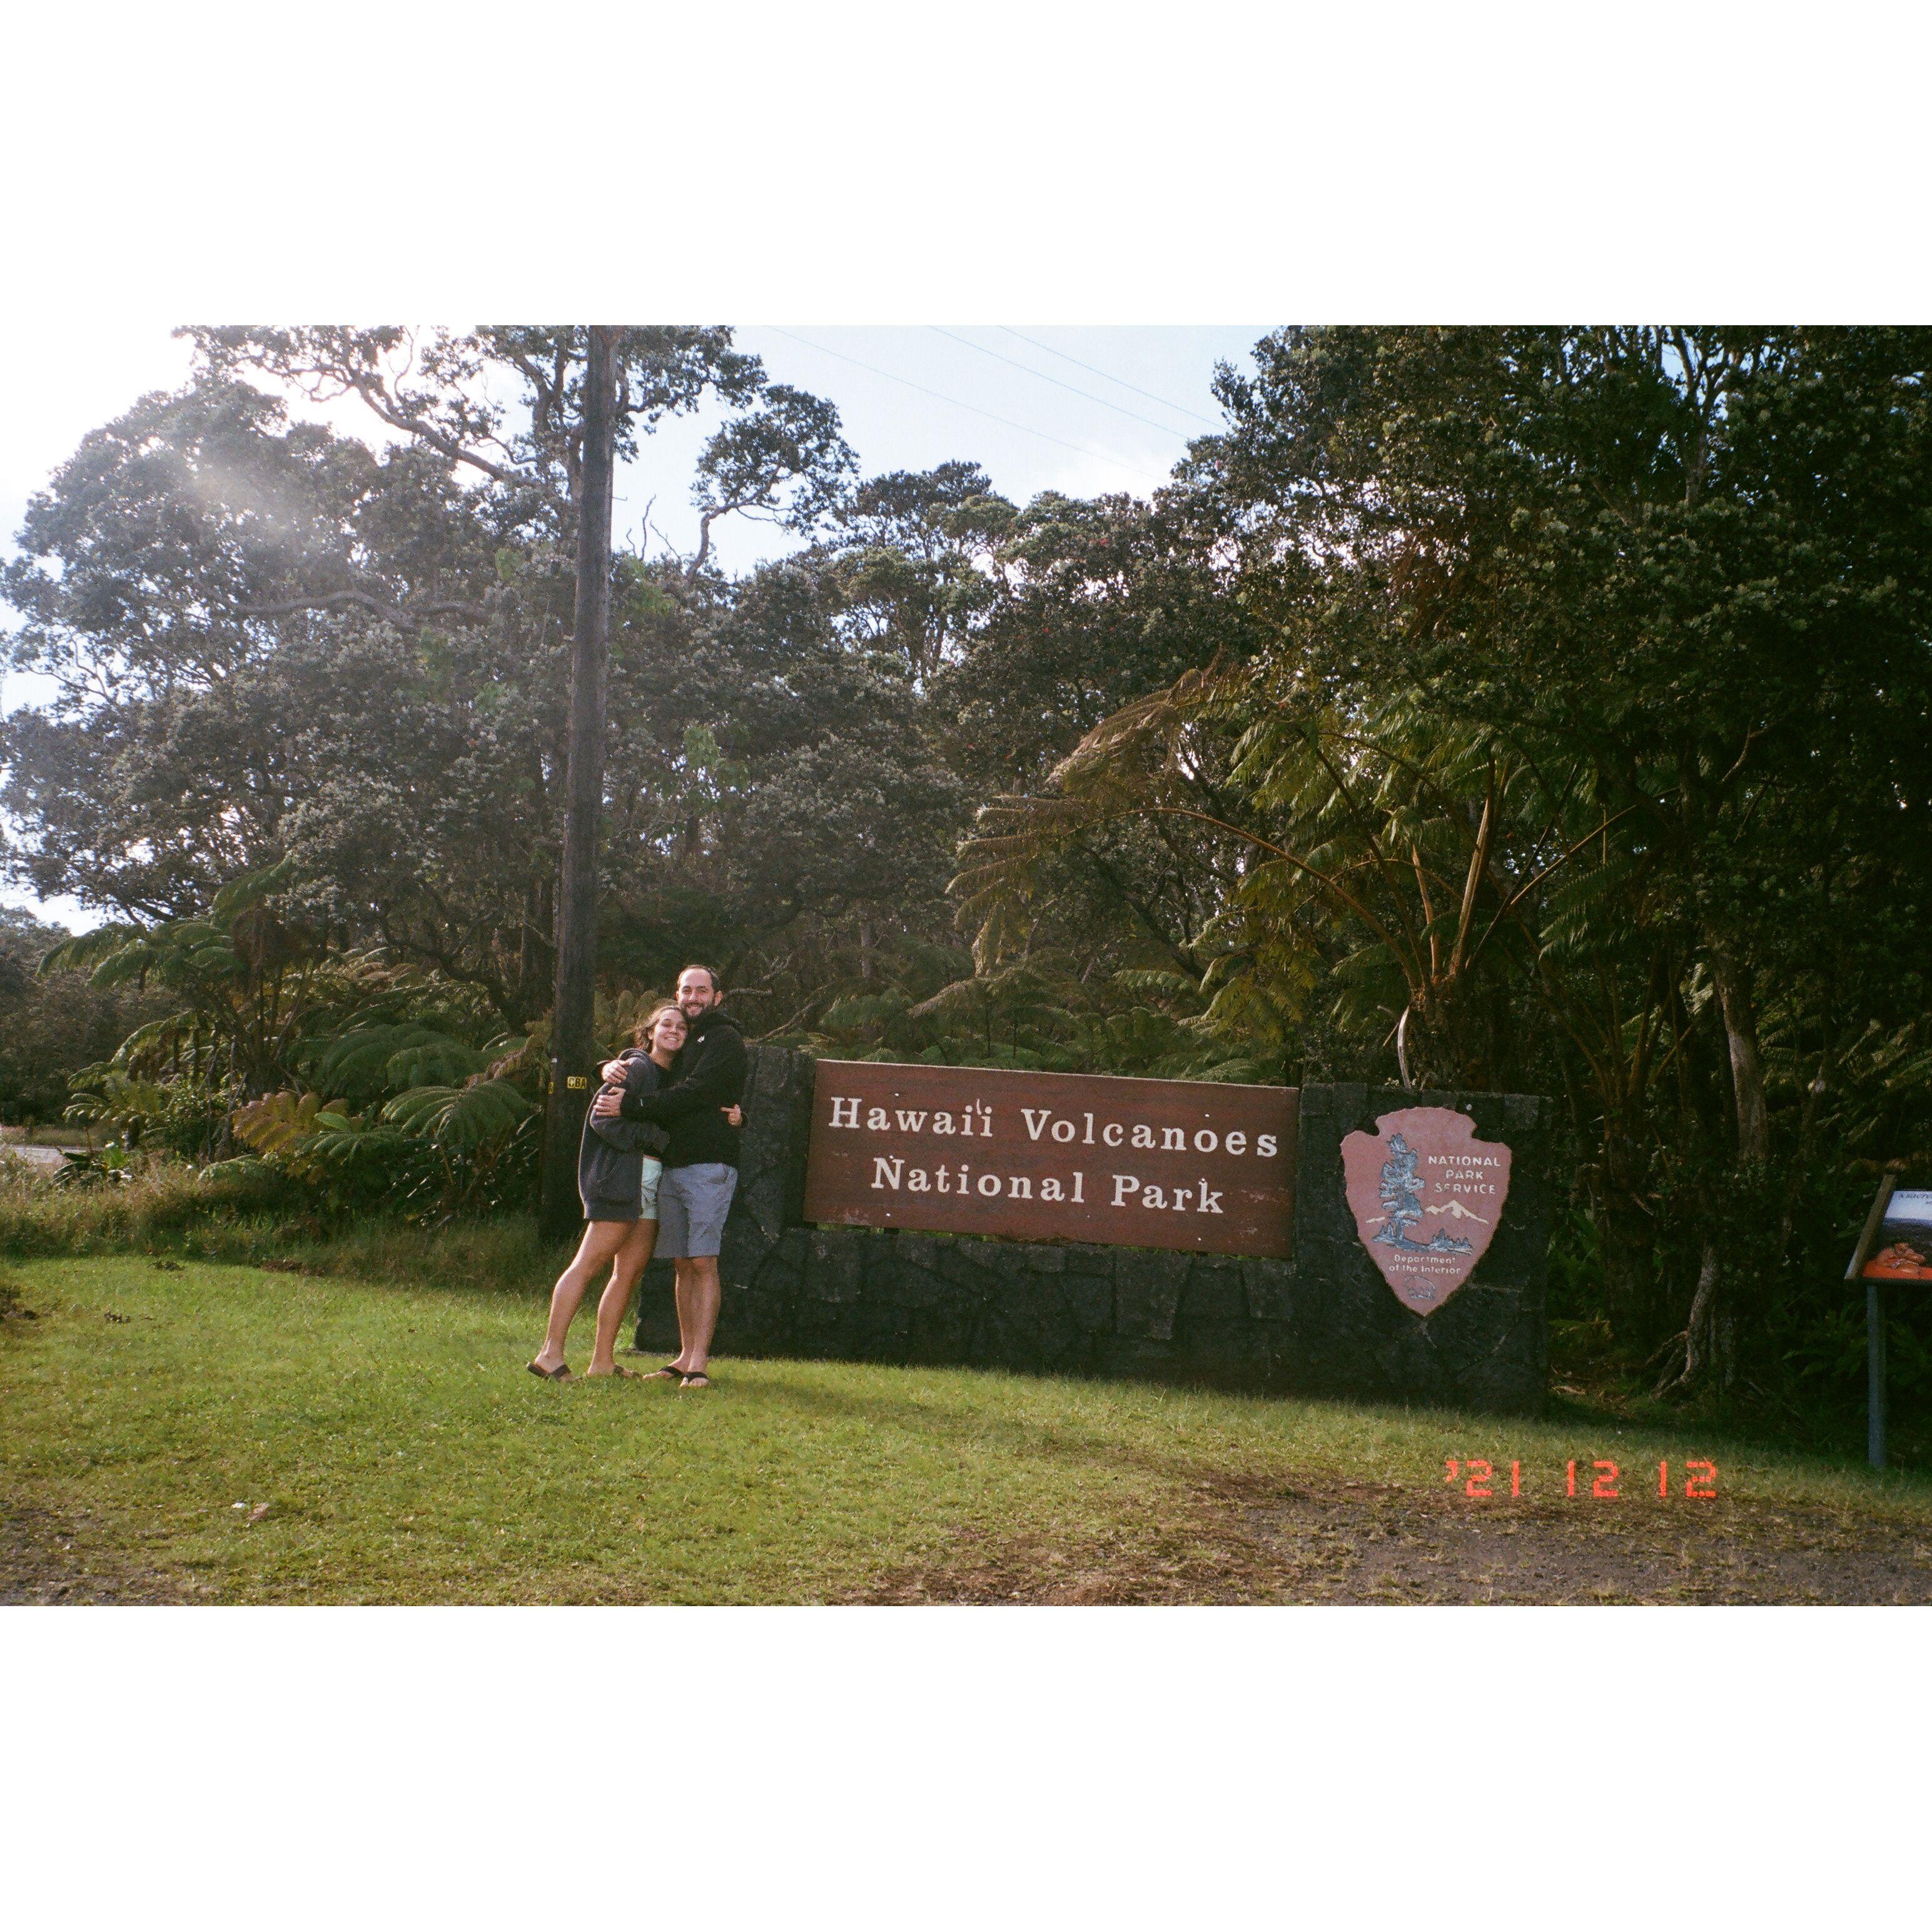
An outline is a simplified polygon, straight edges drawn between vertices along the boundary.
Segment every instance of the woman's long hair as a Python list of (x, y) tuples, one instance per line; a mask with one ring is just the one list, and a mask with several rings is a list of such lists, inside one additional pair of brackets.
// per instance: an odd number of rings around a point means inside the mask
[(676, 1011), (682, 1016), (682, 1010), (674, 998), (665, 998), (658, 1001), (634, 1028), (632, 1042), (634, 1046), (649, 1051), (651, 1033), (659, 1018), (668, 1011)]

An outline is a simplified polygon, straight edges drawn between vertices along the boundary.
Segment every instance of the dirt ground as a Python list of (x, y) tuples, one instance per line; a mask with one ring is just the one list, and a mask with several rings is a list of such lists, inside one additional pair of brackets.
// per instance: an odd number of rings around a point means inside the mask
[(1045, 1546), (963, 1545), (945, 1564), (895, 1574), (863, 1600), (876, 1603), (1036, 1604), (1932, 1604), (1932, 1530), (1812, 1509), (1754, 1508), (1722, 1500), (1682, 1506), (1556, 1504), (1422, 1497), (1376, 1484), (1290, 1482), (1204, 1485), (1187, 1520), (1114, 1545), (1076, 1551)]
[[(1186, 1517), (1084, 1550), (1040, 1542), (958, 1539), (945, 1564), (890, 1573), (853, 1600), (874, 1604), (1904, 1604), (1932, 1603), (1932, 1530), (1812, 1509), (1759, 1508), (1720, 1500), (1692, 1508), (1607, 1509), (1420, 1497), (1379, 1485), (1272, 1483), (1203, 1485)], [(0, 1507), (0, 1604), (160, 1604), (200, 1601), (190, 1580), (130, 1561), (108, 1545), (86, 1515)]]
[(191, 1586), (159, 1570), (143, 1568), (108, 1550), (85, 1514), (58, 1515), (44, 1510), (0, 1504), (0, 1604), (154, 1604), (192, 1602)]

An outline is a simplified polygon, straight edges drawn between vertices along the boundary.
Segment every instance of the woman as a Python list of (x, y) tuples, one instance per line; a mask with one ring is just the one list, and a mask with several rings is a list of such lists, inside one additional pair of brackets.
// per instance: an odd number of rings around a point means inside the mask
[[(615, 1340), (632, 1292), (650, 1258), (657, 1233), (656, 1194), (667, 1134), (662, 1128), (622, 1118), (600, 1120), (586, 1110), (579, 1160), (579, 1185), (587, 1223), (577, 1254), (554, 1286), (547, 1336), (528, 1370), (545, 1379), (561, 1382), (573, 1378), (564, 1359), (565, 1338), (592, 1280), (607, 1262), (612, 1272), (598, 1304), (590, 1376), (639, 1378), (614, 1361)], [(617, 1090), (640, 1096), (663, 1085), (688, 1030), (686, 1020), (674, 1001), (660, 1001), (635, 1031), (634, 1048), (620, 1056), (625, 1073)]]

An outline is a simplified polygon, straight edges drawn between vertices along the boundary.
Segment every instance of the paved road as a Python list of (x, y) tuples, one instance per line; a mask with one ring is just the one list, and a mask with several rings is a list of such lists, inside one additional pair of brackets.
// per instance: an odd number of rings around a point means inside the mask
[(0, 1144), (0, 1152), (26, 1161), (50, 1173), (58, 1171), (68, 1163), (66, 1154), (56, 1148), (25, 1145), (17, 1143)]

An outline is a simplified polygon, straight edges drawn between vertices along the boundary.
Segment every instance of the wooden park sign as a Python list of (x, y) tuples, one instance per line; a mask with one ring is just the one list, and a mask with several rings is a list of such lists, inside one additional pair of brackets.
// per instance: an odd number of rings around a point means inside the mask
[(1294, 1088), (824, 1060), (817, 1064), (803, 1217), (814, 1222), (1279, 1257), (1292, 1253), (1298, 1096)]

